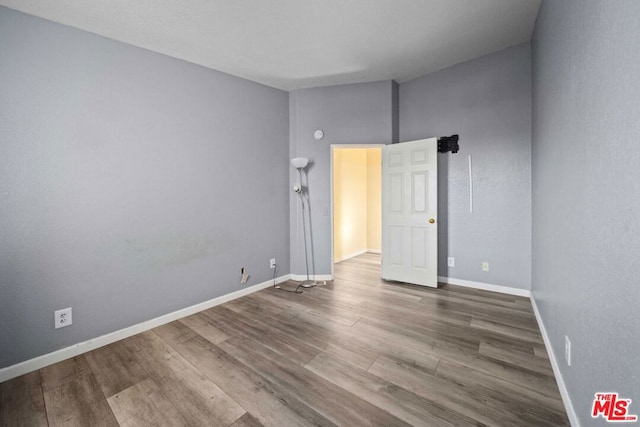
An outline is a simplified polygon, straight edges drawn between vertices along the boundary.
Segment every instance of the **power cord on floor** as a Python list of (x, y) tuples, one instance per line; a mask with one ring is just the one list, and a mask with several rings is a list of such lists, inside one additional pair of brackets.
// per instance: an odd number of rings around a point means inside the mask
[(299, 288), (302, 286), (298, 285), (295, 290), (291, 290), (283, 288), (276, 283), (276, 277), (278, 269), (278, 265), (276, 263), (275, 265), (273, 275), (273, 288), (281, 290), (287, 292), (299, 294), (303, 293), (303, 291)]

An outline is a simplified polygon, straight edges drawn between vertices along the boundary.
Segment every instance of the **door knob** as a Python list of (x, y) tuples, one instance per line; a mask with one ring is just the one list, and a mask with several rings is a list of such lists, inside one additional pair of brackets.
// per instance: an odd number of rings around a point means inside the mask
[(434, 222), (435, 224), (435, 219), (434, 218), (430, 218), (429, 221), (429, 223), (433, 224)]

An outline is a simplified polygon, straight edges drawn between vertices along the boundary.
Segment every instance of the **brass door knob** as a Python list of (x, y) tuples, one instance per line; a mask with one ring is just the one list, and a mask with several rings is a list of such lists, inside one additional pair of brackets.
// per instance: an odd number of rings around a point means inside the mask
[(435, 224), (435, 219), (434, 218), (430, 218), (429, 221), (429, 223), (433, 224), (434, 222)]

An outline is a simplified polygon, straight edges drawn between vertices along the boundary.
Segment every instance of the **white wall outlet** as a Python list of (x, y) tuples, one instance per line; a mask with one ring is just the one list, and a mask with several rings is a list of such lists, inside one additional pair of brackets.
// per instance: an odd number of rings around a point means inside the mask
[(448, 267), (455, 267), (455, 258), (453, 257), (448, 257)]
[(271, 258), (270, 261), (270, 268), (273, 269), (276, 267), (276, 260), (275, 258)]
[(72, 325), (72, 308), (67, 308), (54, 311), (54, 328), (56, 329)]
[(568, 336), (565, 335), (565, 359), (568, 366), (571, 366), (571, 343), (568, 337)]
[(489, 263), (487, 262), (482, 262), (482, 271), (488, 272), (489, 270)]

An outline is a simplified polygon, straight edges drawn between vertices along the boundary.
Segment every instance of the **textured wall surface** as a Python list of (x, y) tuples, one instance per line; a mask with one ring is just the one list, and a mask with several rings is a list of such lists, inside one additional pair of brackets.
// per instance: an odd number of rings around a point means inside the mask
[[(531, 98), (530, 45), (526, 43), (510, 48), (401, 84), (399, 92), (400, 140), (405, 141), (455, 134), (460, 134), (460, 151), (456, 154), (439, 154), (438, 188), (439, 224), (439, 261), (438, 272), (441, 276), (526, 289), (530, 289), (531, 267)], [(468, 155), (472, 156), (473, 170), (474, 212), (469, 211), (469, 188)], [(455, 268), (447, 268), (447, 256), (455, 256)], [(481, 265), (484, 260), (490, 263), (490, 272), (482, 272)]]
[[(640, 286), (640, 84), (640, 51), (639, 34), (640, 2), (629, 0), (611, 2), (573, 0), (569, 1), (545, 1), (542, 6), (533, 39), (533, 157), (533, 292), (577, 415), (583, 425), (605, 425), (604, 421), (590, 418), (590, 409), (595, 392), (614, 391), (633, 400), (630, 413), (640, 414)], [(568, 367), (564, 361), (564, 335), (568, 335), (572, 343), (572, 366)]]
[[(327, 275), (332, 272), (330, 199), (331, 195), (330, 172), (330, 145), (335, 144), (384, 144), (393, 142), (394, 125), (393, 112), (393, 99), (397, 92), (397, 83), (390, 81), (378, 82), (297, 90), (290, 93), (290, 157), (309, 157), (311, 164), (307, 167), (305, 176), (310, 207), (311, 240), (309, 257), (311, 261), (310, 274)], [(298, 196), (291, 192), (290, 202), (291, 230), (291, 269), (294, 274), (305, 274), (301, 208)], [(313, 137), (313, 133), (318, 128), (325, 132), (325, 138), (317, 142)], [(290, 183), (292, 186), (296, 179), (295, 169), (291, 168)]]
[[(277, 257), (281, 274), (289, 273), (289, 228), (288, 97), (287, 93), (0, 7), (0, 368), (270, 279), (269, 258)], [(53, 310), (73, 307), (73, 326), (53, 330)], [(239, 285), (239, 268), (247, 267), (252, 277), (247, 285)]]

